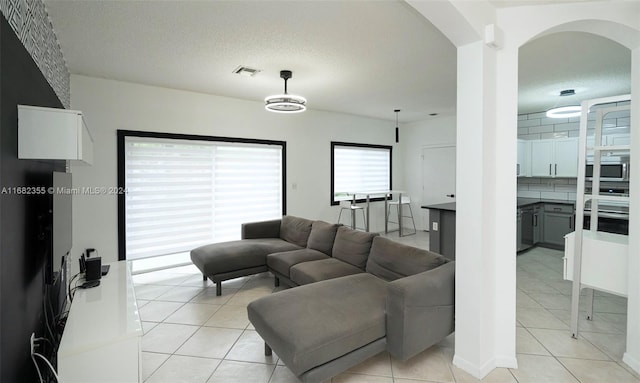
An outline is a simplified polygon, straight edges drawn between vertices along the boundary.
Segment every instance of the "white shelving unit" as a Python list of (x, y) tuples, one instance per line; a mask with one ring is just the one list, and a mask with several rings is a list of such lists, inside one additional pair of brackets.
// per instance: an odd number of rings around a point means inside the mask
[(101, 278), (99, 286), (88, 289), (80, 289), (76, 291), (62, 336), (58, 352), (58, 374), (62, 383), (91, 383), (95, 382), (106, 383), (142, 383), (141, 354), (142, 325), (139, 315), (129, 262), (121, 261), (111, 264), (108, 274)]
[[(631, 156), (630, 145), (603, 145), (603, 127), (605, 118), (608, 113), (630, 110), (630, 105), (616, 106), (608, 106), (603, 104), (612, 104), (631, 100), (629, 95), (617, 96), (583, 101), (580, 122), (576, 208), (575, 231), (565, 236), (565, 264), (564, 279), (573, 280), (571, 318), (571, 331), (574, 338), (578, 338), (578, 328), (580, 301), (580, 293), (583, 288), (590, 289), (587, 298), (587, 319), (593, 319), (593, 289), (623, 296), (627, 296), (628, 286), (628, 274), (627, 270), (628, 256), (628, 236), (597, 231), (598, 225), (599, 203), (611, 202), (617, 204), (629, 202), (629, 196), (612, 196), (600, 194), (600, 167), (603, 154), (619, 153)], [(591, 107), (602, 105), (595, 110), (595, 132), (591, 147), (587, 144), (588, 114)], [(586, 160), (589, 156), (593, 158), (592, 194), (585, 194), (586, 180)], [(589, 228), (584, 228), (584, 208), (589, 201), (591, 205), (591, 220)]]
[(38, 159), (69, 160), (77, 164), (84, 164), (91, 165), (93, 161), (93, 139), (84, 119), (81, 111), (21, 105), (18, 105), (18, 158), (23, 159)]

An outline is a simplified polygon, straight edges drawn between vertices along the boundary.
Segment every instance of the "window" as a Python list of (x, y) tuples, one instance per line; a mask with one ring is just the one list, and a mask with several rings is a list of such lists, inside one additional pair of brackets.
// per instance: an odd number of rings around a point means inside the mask
[(354, 192), (391, 190), (392, 182), (391, 161), (392, 146), (373, 145), (337, 142), (331, 142), (331, 205), (337, 205), (342, 200), (350, 199), (349, 195)]
[(119, 258), (130, 260), (178, 254), (188, 253), (193, 248), (209, 243), (240, 239), (241, 223), (279, 218), (285, 213), (285, 143), (280, 141), (265, 141), (124, 131), (118, 131), (119, 186), (127, 191), (119, 197)]

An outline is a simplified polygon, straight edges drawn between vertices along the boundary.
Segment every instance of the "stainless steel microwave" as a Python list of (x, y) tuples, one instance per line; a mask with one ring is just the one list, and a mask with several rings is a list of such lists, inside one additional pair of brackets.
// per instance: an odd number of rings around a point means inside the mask
[[(606, 163), (600, 165), (600, 177), (601, 181), (629, 181), (629, 163)], [(587, 179), (592, 179), (593, 175), (593, 164), (586, 164), (586, 173), (585, 175)]]

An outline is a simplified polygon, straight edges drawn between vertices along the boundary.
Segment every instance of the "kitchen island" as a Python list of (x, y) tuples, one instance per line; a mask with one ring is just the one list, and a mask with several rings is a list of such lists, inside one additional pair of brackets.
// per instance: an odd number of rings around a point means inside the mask
[(425, 209), (429, 209), (429, 250), (440, 254), (452, 260), (455, 260), (456, 214), (456, 202), (420, 206)]
[[(525, 250), (537, 244), (558, 249), (564, 249), (564, 235), (574, 230), (574, 209), (575, 201), (528, 198), (517, 198), (518, 220), (518, 251)], [(456, 202), (420, 206), (425, 209), (429, 209), (429, 250), (440, 254), (455, 261), (455, 242)], [(526, 233), (522, 232), (521, 228), (526, 228)]]

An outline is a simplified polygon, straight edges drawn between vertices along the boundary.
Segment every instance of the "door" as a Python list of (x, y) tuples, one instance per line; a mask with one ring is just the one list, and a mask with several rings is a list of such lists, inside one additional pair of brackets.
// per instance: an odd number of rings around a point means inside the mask
[(564, 236), (573, 231), (573, 216), (568, 214), (545, 212), (544, 217), (543, 231), (544, 242), (547, 244), (555, 245), (559, 248), (564, 248)]
[(554, 171), (553, 175), (557, 177), (577, 177), (578, 161), (578, 138), (569, 138), (567, 139), (561, 139), (555, 140), (554, 155)]
[(522, 250), (527, 249), (533, 246), (534, 242), (534, 215), (532, 207), (522, 208), (522, 219), (520, 223), (521, 233), (521, 237), (520, 242), (522, 245)]
[[(422, 200), (422, 205), (430, 205), (451, 202), (455, 202), (456, 153), (456, 148), (452, 144), (447, 146), (427, 147), (423, 148), (422, 153), (422, 187), (423, 191)], [(423, 209), (426, 213), (424, 227), (429, 231), (429, 216), (428, 209)]]
[(531, 142), (531, 175), (534, 177), (548, 177), (552, 176), (553, 148), (553, 142), (550, 140), (537, 140)]
[(517, 147), (518, 152), (516, 172), (518, 177), (530, 177), (530, 154), (531, 142), (523, 140), (518, 140)]

